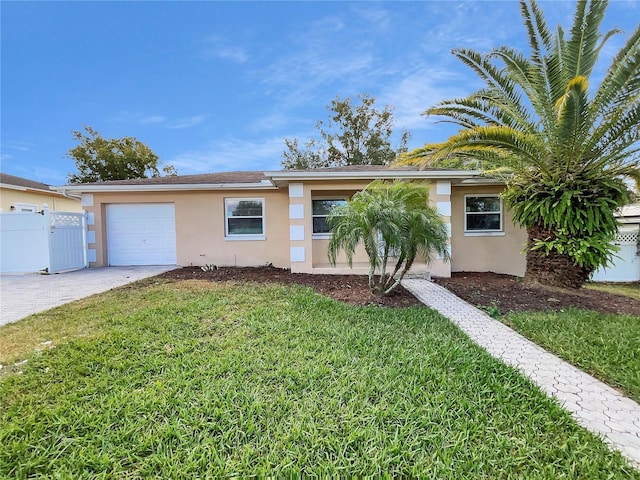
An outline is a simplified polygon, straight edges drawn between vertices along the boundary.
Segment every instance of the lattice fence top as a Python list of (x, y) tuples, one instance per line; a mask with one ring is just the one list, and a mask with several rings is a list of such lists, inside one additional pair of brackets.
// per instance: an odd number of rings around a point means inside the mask
[(640, 231), (639, 231), (638, 227), (621, 227), (616, 238), (616, 243), (623, 244), (637, 244), (639, 239), (639, 235)]
[(78, 213), (51, 213), (51, 226), (58, 227), (82, 227), (82, 222), (84, 214)]

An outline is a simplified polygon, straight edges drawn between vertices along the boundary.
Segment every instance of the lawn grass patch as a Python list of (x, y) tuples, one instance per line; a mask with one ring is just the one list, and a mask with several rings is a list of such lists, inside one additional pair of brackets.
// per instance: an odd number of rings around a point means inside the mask
[[(61, 308), (71, 324), (90, 324), (94, 333), (62, 341), (55, 349), (32, 355), (22, 374), (0, 378), (0, 476), (23, 478), (31, 476), (74, 477), (145, 477), (190, 478), (211, 476), (376, 475), (469, 478), (640, 478), (640, 474), (589, 432), (577, 426), (568, 414), (515, 370), (493, 359), (446, 319), (427, 308), (394, 309), (347, 306), (318, 295), (306, 288), (188, 281), (112, 292)], [(110, 313), (96, 315), (95, 309), (105, 309)]]
[(594, 282), (586, 285), (586, 288), (599, 291), (602, 291), (614, 294), (627, 296), (636, 300), (640, 301), (640, 282), (628, 283), (608, 283)]
[(511, 313), (501, 320), (537, 344), (612, 386), (623, 390), (625, 394), (640, 402), (640, 317), (606, 314), (583, 310), (571, 309), (561, 312), (531, 312)]

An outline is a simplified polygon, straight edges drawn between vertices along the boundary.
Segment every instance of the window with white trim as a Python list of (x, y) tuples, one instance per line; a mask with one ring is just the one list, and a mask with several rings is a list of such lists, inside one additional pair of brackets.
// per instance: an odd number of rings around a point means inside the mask
[(260, 239), (264, 239), (265, 231), (264, 198), (225, 198), (225, 236), (231, 238)]
[(328, 235), (331, 233), (331, 229), (327, 222), (327, 218), (331, 210), (335, 207), (345, 205), (348, 201), (343, 198), (318, 198), (312, 200), (312, 212), (313, 234)]
[(502, 202), (499, 196), (494, 194), (482, 194), (478, 195), (465, 195), (465, 232), (498, 232), (502, 231)]
[(15, 212), (37, 212), (37, 204), (15, 203), (16, 204), (12, 205), (11, 210)]

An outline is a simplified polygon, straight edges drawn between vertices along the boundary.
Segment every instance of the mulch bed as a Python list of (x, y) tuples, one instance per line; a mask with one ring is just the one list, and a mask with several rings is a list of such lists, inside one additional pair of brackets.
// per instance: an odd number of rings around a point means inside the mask
[(423, 304), (401, 286), (389, 296), (380, 298), (371, 294), (366, 276), (356, 275), (332, 275), (292, 273), (288, 270), (272, 267), (221, 267), (216, 270), (204, 272), (200, 267), (185, 267), (164, 273), (159, 277), (177, 280), (197, 279), (218, 282), (225, 281), (267, 283), (294, 284), (309, 286), (318, 292), (339, 301), (358, 306), (375, 305), (395, 308), (400, 307), (418, 306)]
[(568, 290), (528, 285), (516, 277), (492, 273), (459, 272), (452, 274), (452, 278), (438, 278), (434, 280), (471, 304), (486, 307), (496, 305), (502, 314), (514, 311), (560, 311), (571, 307), (576, 308), (597, 311), (602, 313), (625, 314), (640, 316), (640, 302), (628, 297), (589, 289)]
[[(640, 302), (627, 297), (586, 289), (575, 291), (530, 286), (520, 281), (516, 277), (491, 273), (462, 272), (452, 274), (452, 278), (435, 278), (435, 282), (443, 286), (473, 305), (486, 307), (495, 306), (504, 314), (513, 311), (558, 311), (572, 307), (605, 313), (626, 314), (640, 316)], [(379, 298), (371, 294), (366, 276), (348, 275), (297, 274), (285, 269), (270, 267), (221, 267), (217, 270), (205, 272), (198, 267), (186, 267), (163, 273), (160, 278), (175, 280), (197, 279), (217, 282), (224, 281), (291, 284), (305, 285), (311, 287), (321, 294), (352, 305), (377, 305), (394, 308), (423, 305), (422, 303), (401, 286), (390, 296)]]

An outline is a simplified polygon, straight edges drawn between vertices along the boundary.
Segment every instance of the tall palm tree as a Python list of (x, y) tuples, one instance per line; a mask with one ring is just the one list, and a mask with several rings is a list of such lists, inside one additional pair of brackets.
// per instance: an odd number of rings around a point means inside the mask
[(357, 247), (362, 244), (369, 258), (369, 286), (375, 295), (387, 295), (395, 289), (420, 255), (429, 263), (436, 252), (442, 259), (448, 259), (448, 235), (446, 227), (435, 208), (428, 206), (428, 188), (406, 182), (387, 183), (382, 181), (375, 181), (356, 194), (346, 205), (335, 207), (328, 216), (328, 222), (332, 229), (332, 235), (328, 248), (329, 261), (335, 266), (338, 253), (344, 249), (350, 267)]
[(513, 210), (515, 222), (527, 228), (528, 234), (526, 280), (558, 286), (580, 287), (595, 269), (608, 263), (616, 248), (611, 245), (618, 228), (613, 211), (628, 201), (628, 189), (624, 178), (639, 180), (640, 120), (640, 26), (633, 32), (624, 46), (615, 56), (599, 86), (595, 87), (589, 82), (603, 45), (618, 31), (601, 34), (600, 27), (608, 2), (604, 0), (581, 0), (577, 2), (573, 25), (567, 36), (560, 25), (553, 33), (547, 26), (543, 13), (534, 0), (521, 0), (520, 5), (530, 49), (528, 56), (515, 49), (503, 46), (485, 56), (468, 49), (453, 50), (454, 55), (476, 72), (485, 83), (485, 87), (465, 98), (446, 100), (427, 110), (425, 114), (443, 116), (462, 129), (443, 143), (429, 144), (406, 155), (402, 161), (426, 165), (471, 165), (482, 168), (489, 174), (502, 175), (506, 182), (505, 201)]

